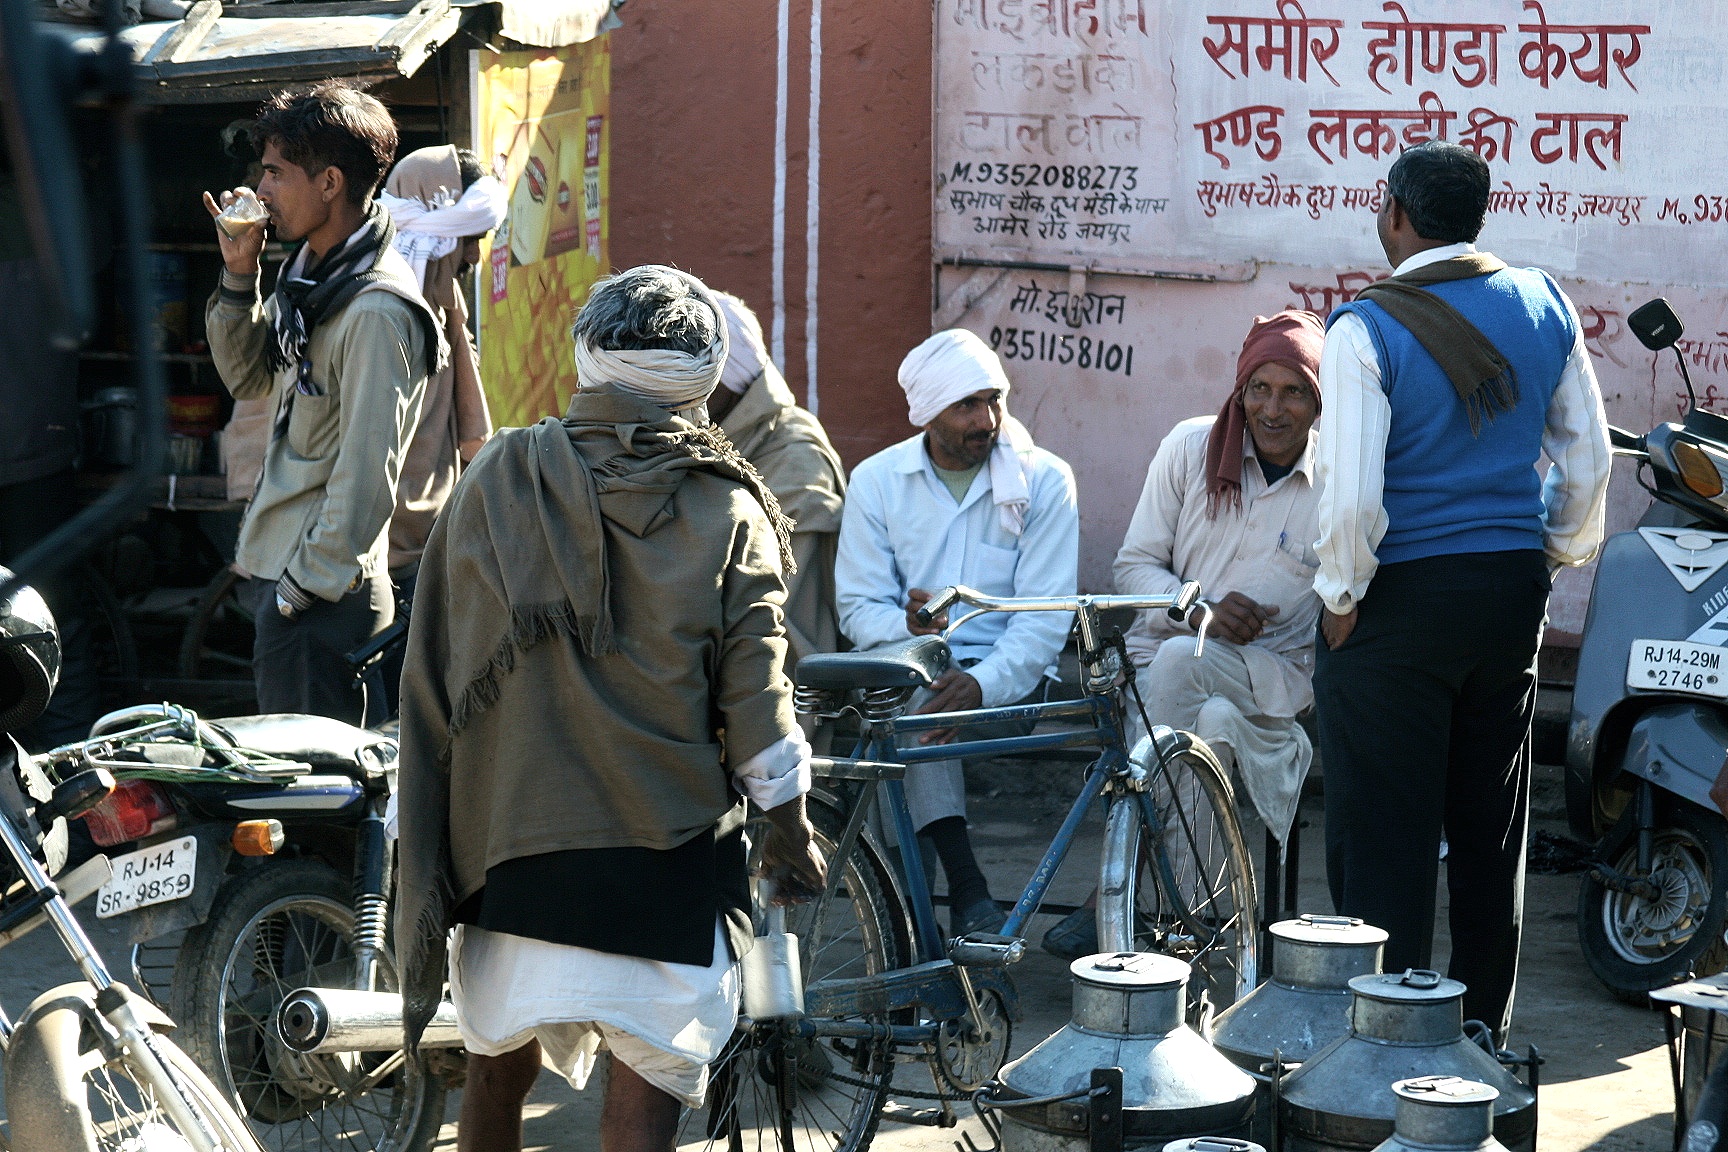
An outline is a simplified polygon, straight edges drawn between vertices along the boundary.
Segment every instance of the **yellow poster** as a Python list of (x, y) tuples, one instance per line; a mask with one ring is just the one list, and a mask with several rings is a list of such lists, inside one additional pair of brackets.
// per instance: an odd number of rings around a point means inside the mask
[(609, 197), (609, 38), (604, 36), (584, 44), (544, 50), (474, 53), (475, 150), (509, 191), (509, 213), (484, 248), (478, 289), (481, 368), (493, 420), (499, 426), (530, 424), (547, 415), (562, 415), (576, 384), (569, 332), (571, 321), (596, 279), (608, 268), (606, 210)]

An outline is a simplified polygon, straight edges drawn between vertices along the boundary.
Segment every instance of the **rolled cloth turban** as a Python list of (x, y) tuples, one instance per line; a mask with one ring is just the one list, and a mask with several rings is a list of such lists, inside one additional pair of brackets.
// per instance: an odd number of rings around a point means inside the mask
[(415, 150), (397, 163), (378, 199), (398, 226), (394, 246), (412, 266), (417, 278), (424, 281), (427, 267), (454, 253), (463, 239), (492, 232), (504, 218), (509, 203), (504, 189), (496, 178), (483, 175), (464, 191), (456, 147), (445, 145)]
[(1205, 469), (1209, 517), (1215, 518), (1222, 503), (1240, 507), (1244, 456), (1243, 437), (1248, 425), (1241, 397), (1250, 378), (1262, 366), (1273, 363), (1283, 365), (1301, 374), (1313, 392), (1318, 413), (1320, 401), (1318, 374), (1326, 327), (1314, 313), (1300, 310), (1286, 310), (1269, 317), (1256, 317), (1239, 357), (1234, 388), (1220, 410), (1207, 441)]
[(579, 390), (592, 390), (609, 383), (677, 413), (703, 405), (717, 386), (728, 357), (729, 343), (725, 315), (715, 294), (697, 278), (672, 267), (645, 266), (686, 281), (694, 294), (712, 309), (718, 330), (714, 341), (698, 355), (668, 349), (610, 350), (597, 348), (580, 338), (574, 341)]
[(1003, 528), (1017, 537), (1023, 530), (1030, 495), (1025, 456), (1035, 447), (1029, 430), (1006, 412), (1006, 398), (1011, 385), (995, 352), (979, 336), (965, 329), (948, 329), (930, 337), (904, 357), (897, 377), (908, 399), (910, 423), (921, 428), (926, 427), (948, 406), (982, 390), (998, 390), (1002, 393), (1004, 413), (999, 435), (988, 462), (992, 495)]
[(759, 319), (740, 298), (724, 292), (715, 292), (727, 324), (730, 351), (719, 383), (731, 392), (742, 395), (757, 377), (766, 373), (780, 375), (766, 348)]

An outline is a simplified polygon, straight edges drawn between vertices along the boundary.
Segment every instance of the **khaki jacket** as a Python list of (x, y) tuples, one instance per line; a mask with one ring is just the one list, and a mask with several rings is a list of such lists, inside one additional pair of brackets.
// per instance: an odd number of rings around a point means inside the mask
[[(293, 395), (286, 434), (269, 441), (258, 485), (240, 530), (235, 563), (249, 574), (275, 581), (286, 573), (305, 591), (332, 603), (360, 582), (385, 571), (389, 528), (403, 458), (418, 421), (426, 383), (426, 332), (436, 326), (413, 313), (427, 311), (407, 262), (391, 250), (379, 264), (391, 277), (367, 287), (310, 333), (313, 376), (324, 389), (324, 396)], [(214, 363), (228, 390), (239, 400), (270, 399), (273, 423), (295, 374), (292, 366), (272, 375), (265, 363), (266, 342), (273, 338), (274, 298), (261, 297), (258, 276), (236, 277), (224, 270), (221, 287), (207, 302), (206, 323)]]
[(719, 426), (760, 473), (795, 526), (791, 542), (798, 571), (788, 580), (785, 625), (790, 651), (788, 671), (805, 655), (836, 651), (840, 637), (835, 596), (835, 558), (846, 484), (844, 467), (816, 416), (798, 406), (792, 393), (777, 372), (758, 375)]

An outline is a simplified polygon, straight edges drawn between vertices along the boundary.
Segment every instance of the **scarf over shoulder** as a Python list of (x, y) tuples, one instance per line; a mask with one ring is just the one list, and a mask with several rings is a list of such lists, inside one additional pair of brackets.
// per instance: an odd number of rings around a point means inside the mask
[[(505, 431), (489, 442), (461, 478), (428, 543), (419, 576), (403, 676), (401, 732), (399, 877), (396, 928), (410, 1044), (414, 1044), (442, 994), (446, 936), (454, 903), (483, 883), (487, 839), (500, 829), (539, 828), (562, 800), (512, 772), (511, 765), (583, 765), (602, 806), (609, 788), (640, 782), (642, 756), (654, 759), (655, 798), (587, 831), (576, 826), (562, 848), (592, 847), (617, 825), (619, 841), (669, 848), (691, 829), (710, 824), (730, 806), (710, 729), (717, 704), (690, 637), (679, 633), (675, 614), (734, 579), (725, 559), (727, 542), (755, 522), (765, 555), (747, 571), (773, 588), (765, 602), (784, 600), (779, 576), (790, 564), (789, 526), (767, 486), (718, 429), (696, 426), (639, 397), (602, 389), (574, 396), (567, 418)], [(784, 736), (791, 725), (788, 683), (782, 692), (759, 691), (761, 711), (741, 721), (738, 711), (755, 705), (732, 702), (726, 746), (744, 757)], [(679, 700), (680, 714), (636, 717), (606, 693), (628, 688), (640, 668), (687, 668), (684, 683), (647, 685), (643, 692), (687, 687), (702, 699)], [(510, 675), (552, 639), (572, 653), (581, 670), (571, 675)], [(764, 686), (784, 680), (778, 610), (763, 609), (754, 639), (764, 639)], [(714, 477), (742, 485), (761, 510), (729, 514), (728, 485), (714, 486)], [(547, 717), (546, 723), (481, 723), (504, 700), (506, 718)], [(452, 813), (452, 764), (463, 773), (463, 803)], [(590, 748), (571, 750), (569, 732), (591, 730)], [(478, 726), (486, 744), (464, 752), (464, 740)], [(644, 612), (667, 617), (664, 629), (644, 627)], [(636, 630), (620, 636), (614, 620), (631, 618)], [(485, 827), (475, 831), (472, 811), (485, 807)], [(527, 843), (520, 856), (552, 849)]]

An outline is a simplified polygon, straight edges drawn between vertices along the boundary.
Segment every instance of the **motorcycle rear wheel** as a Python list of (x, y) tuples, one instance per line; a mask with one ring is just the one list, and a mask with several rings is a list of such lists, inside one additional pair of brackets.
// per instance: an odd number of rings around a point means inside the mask
[[(27, 1012), (11, 1039), (6, 1062), (6, 1091), (12, 1147), (19, 1149), (54, 1149), (60, 1152), (128, 1152), (143, 1143), (154, 1149), (185, 1141), (183, 1130), (161, 1105), (161, 1091), (175, 1090), (225, 1152), (260, 1152), (258, 1143), (216, 1086), (171, 1039), (159, 1033), (150, 1037), (149, 1048), (160, 1061), (160, 1068), (121, 1047), (94, 1011), (94, 992), (87, 985), (45, 993)], [(171, 1090), (158, 1083), (163, 1070), (173, 1083)]]
[(1689, 804), (1676, 804), (1654, 831), (1652, 868), (1646, 876), (1637, 867), (1637, 833), (1632, 832), (1603, 847), (1599, 855), (1621, 876), (1655, 881), (1661, 892), (1655, 900), (1609, 889), (1593, 871), (1584, 873), (1579, 887), (1578, 918), (1581, 948), (1593, 973), (1619, 1000), (1642, 1005), (1648, 992), (1694, 975), (1711, 975), (1728, 967), (1728, 947), (1722, 940), (1728, 918), (1728, 827), (1720, 817)]
[[(233, 1098), (268, 1152), (423, 1152), (435, 1141), (443, 1119), (445, 1087), (440, 1079), (399, 1052), (307, 1057), (290, 1052), (275, 1034), (273, 1015), (287, 993), (304, 986), (352, 987), (353, 912), (349, 882), (320, 861), (300, 860), (271, 861), (235, 880), (219, 895), (206, 922), (188, 933), (179, 958), (170, 1001), (173, 1018), (182, 1025), (185, 1048)], [(394, 987), (388, 957), (383, 965), (384, 987)]]

